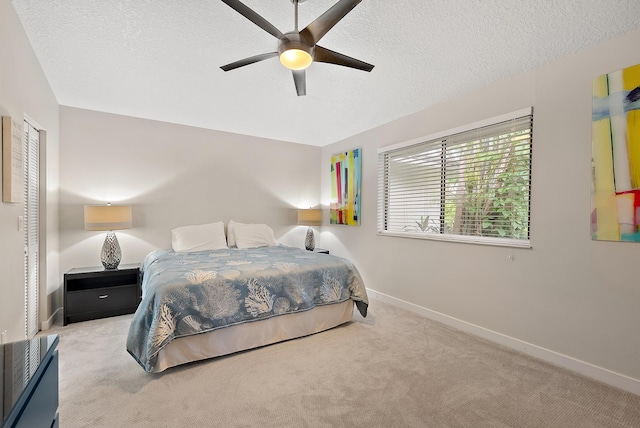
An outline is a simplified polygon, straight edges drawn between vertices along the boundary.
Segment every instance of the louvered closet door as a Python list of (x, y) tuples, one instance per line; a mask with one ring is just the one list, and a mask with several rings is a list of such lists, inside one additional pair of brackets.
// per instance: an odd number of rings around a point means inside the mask
[(38, 331), (38, 300), (39, 278), (38, 272), (39, 226), (39, 131), (25, 120), (24, 125), (24, 144), (23, 149), (24, 177), (24, 208), (25, 230), (25, 290), (26, 334), (27, 338), (32, 338)]

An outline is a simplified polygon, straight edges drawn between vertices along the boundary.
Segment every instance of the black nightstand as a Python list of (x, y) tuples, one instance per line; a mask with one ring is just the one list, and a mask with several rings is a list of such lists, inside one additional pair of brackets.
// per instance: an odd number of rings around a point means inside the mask
[(330, 254), (330, 251), (326, 249), (319, 248), (315, 248), (314, 252), (325, 254)]
[(64, 324), (132, 313), (136, 310), (141, 299), (140, 276), (139, 264), (130, 264), (128, 265), (121, 265), (115, 270), (106, 270), (101, 267), (75, 268), (64, 274)]

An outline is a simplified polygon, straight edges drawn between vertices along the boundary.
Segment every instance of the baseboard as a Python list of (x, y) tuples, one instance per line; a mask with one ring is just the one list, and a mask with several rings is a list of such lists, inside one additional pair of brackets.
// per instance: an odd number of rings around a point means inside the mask
[(415, 313), (454, 328), (488, 340), (509, 348), (516, 350), (560, 367), (565, 368), (591, 378), (640, 396), (640, 380), (597, 366), (551, 350), (493, 331), (458, 319), (373, 290), (367, 289), (368, 294), (372, 298)]
[(47, 320), (42, 322), (41, 325), (41, 330), (43, 331), (48, 330), (56, 323), (58, 315), (62, 313), (62, 309), (60, 306)]

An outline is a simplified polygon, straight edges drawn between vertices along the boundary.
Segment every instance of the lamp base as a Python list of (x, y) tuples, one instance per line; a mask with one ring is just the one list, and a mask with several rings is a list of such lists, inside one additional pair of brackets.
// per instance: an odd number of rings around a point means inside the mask
[(101, 254), (101, 261), (105, 269), (110, 270), (118, 269), (117, 268), (120, 263), (121, 259), (121, 250), (116, 236), (113, 231), (109, 231), (106, 236), (102, 249)]
[(311, 227), (308, 227), (305, 240), (305, 246), (306, 250), (313, 251), (315, 248), (315, 238), (314, 233)]

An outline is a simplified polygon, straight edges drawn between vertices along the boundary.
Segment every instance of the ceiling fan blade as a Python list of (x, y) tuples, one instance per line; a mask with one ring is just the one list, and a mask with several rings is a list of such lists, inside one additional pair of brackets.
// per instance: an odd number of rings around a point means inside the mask
[(363, 0), (341, 0), (312, 22), (300, 32), (300, 35), (312, 44), (316, 44), (320, 39), (348, 13)]
[(294, 81), (296, 87), (297, 95), (300, 96), (306, 96), (306, 75), (305, 70), (292, 70)]
[(357, 69), (369, 72), (374, 68), (374, 65), (365, 62), (345, 55), (316, 45), (314, 55), (314, 62), (321, 62), (339, 65)]
[(234, 62), (226, 65), (219, 67), (226, 72), (241, 67), (254, 63), (274, 57), (279, 55), (277, 52), (266, 53), (257, 55), (240, 60)]
[(238, 0), (221, 0), (226, 4), (248, 19), (261, 28), (272, 35), (277, 38), (283, 37), (283, 33), (261, 16)]

